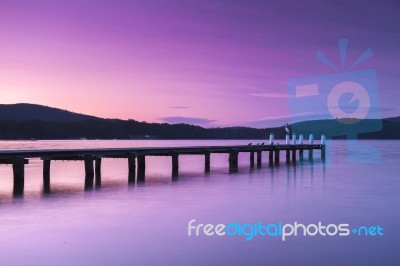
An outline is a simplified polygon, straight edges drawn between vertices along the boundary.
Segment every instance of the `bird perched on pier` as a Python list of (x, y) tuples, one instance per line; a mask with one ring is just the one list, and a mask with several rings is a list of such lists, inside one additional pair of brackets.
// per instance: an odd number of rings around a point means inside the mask
[(252, 143), (249, 143), (248, 146), (252, 145)]
[(262, 142), (261, 145), (264, 145), (264, 142)]
[(285, 125), (285, 129), (287, 134), (291, 134), (291, 128), (289, 124), (287, 122)]

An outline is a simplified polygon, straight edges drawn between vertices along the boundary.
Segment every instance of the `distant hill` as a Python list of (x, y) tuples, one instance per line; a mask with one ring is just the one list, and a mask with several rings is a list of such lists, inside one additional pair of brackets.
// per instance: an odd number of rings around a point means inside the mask
[[(209, 128), (185, 124), (148, 123), (131, 120), (105, 119), (45, 106), (30, 104), (12, 104), (8, 105), (2, 104), (0, 108), (0, 139), (10, 140), (21, 139), (77, 139), (81, 138), (94, 139), (142, 139), (146, 138), (155, 139), (267, 139), (270, 133), (274, 133), (276, 139), (283, 139), (286, 133), (283, 127), (268, 128), (262, 129), (243, 127)], [(305, 134), (314, 133), (317, 139), (321, 133), (346, 138), (349, 129), (355, 132), (366, 132), (355, 136), (362, 139), (400, 139), (400, 116), (381, 120), (366, 120), (352, 127), (344, 127), (336, 120), (322, 120), (301, 122), (292, 125), (296, 132)], [(365, 130), (378, 123), (382, 126), (382, 130), (371, 132)], [(332, 134), (333, 130), (339, 130), (339, 134)]]
[(38, 120), (52, 122), (73, 122), (84, 121), (90, 119), (99, 119), (99, 118), (92, 116), (80, 114), (56, 108), (49, 107), (40, 105), (23, 103), (17, 104), (0, 104), (0, 121), (14, 120), (19, 121), (34, 120)]
[(392, 117), (394, 118), (390, 118), (384, 119), (387, 121), (391, 122), (400, 123), (400, 117)]

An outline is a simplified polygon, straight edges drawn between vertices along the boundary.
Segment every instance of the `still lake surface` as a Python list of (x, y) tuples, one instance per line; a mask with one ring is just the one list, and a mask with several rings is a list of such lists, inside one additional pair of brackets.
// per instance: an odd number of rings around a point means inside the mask
[[(179, 156), (179, 178), (176, 182), (171, 180), (171, 159), (167, 157), (146, 157), (146, 183), (127, 185), (128, 168), (126, 159), (104, 159), (102, 163), (102, 187), (89, 191), (84, 191), (84, 162), (51, 162), (51, 195), (42, 194), (42, 164), (40, 160), (32, 159), (26, 167), (24, 198), (12, 198), (12, 170), (10, 165), (0, 165), (0, 265), (400, 265), (400, 141), (364, 141), (360, 144), (373, 145), (381, 154), (380, 158), (364, 150), (363, 145), (357, 150), (347, 151), (347, 141), (335, 141), (331, 150), (332, 159), (325, 164), (319, 160), (319, 152), (315, 152), (313, 164), (307, 161), (303, 164), (286, 166), (282, 154), (280, 167), (268, 168), (267, 153), (263, 154), (263, 169), (249, 169), (249, 154), (239, 154), (239, 173), (229, 174), (228, 155), (211, 155), (211, 173), (204, 174), (204, 156)], [(194, 218), (199, 223), (274, 223), (278, 222), (289, 223), (296, 221), (306, 224), (313, 223), (348, 223), (352, 226), (379, 225), (385, 229), (382, 237), (307, 237), (301, 236), (288, 238), (285, 242), (278, 237), (256, 237), (247, 242), (243, 236), (231, 237), (188, 237), (188, 222)], [(244, 144), (255, 141), (96, 141), (69, 141), (0, 142), (0, 149), (81, 148), (110, 147), (180, 146)]]

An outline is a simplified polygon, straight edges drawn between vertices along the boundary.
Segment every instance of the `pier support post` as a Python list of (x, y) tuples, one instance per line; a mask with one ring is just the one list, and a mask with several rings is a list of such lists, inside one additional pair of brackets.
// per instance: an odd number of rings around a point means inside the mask
[(314, 136), (315, 135), (311, 134), (309, 136), (309, 145), (313, 145)]
[(16, 197), (17, 196), (23, 195), (24, 187), (24, 168), (25, 160), (23, 159), (18, 159), (13, 162), (13, 193)]
[(135, 182), (136, 174), (136, 154), (132, 153), (131, 152), (128, 156), (128, 183), (130, 183), (131, 184)]
[(273, 166), (273, 150), (269, 150), (269, 166)]
[(304, 151), (305, 150), (301, 149), (299, 151), (299, 160), (302, 161), (303, 161), (304, 155)]
[(46, 193), (50, 193), (50, 170), (51, 160), (49, 159), (43, 159), (43, 191)]
[(296, 148), (294, 147), (292, 151), (292, 162), (295, 163), (296, 163)]
[(179, 154), (174, 152), (171, 157), (172, 157), (172, 178), (175, 179), (178, 177), (179, 173)]
[(257, 167), (260, 168), (262, 167), (262, 151), (260, 150), (258, 151), (257, 152)]
[(273, 145), (274, 143), (274, 133), (270, 133), (269, 141), (269, 145)]
[(278, 166), (279, 166), (280, 162), (280, 151), (279, 149), (275, 149), (274, 153), (275, 151), (275, 165)]
[(301, 145), (303, 145), (304, 139), (302, 134), (299, 135), (299, 139), (298, 143)]
[(313, 150), (311, 147), (308, 152), (310, 162), (311, 161), (313, 160)]
[(101, 187), (101, 165), (102, 159), (101, 157), (97, 157), (95, 160), (95, 183), (96, 187)]
[(238, 151), (234, 150), (231, 150), (229, 154), (229, 171), (232, 172), (237, 172), (238, 170)]
[(326, 144), (325, 146), (326, 142), (326, 138), (325, 135), (321, 135), (321, 160), (325, 161), (325, 159), (326, 157), (325, 158)]
[(287, 149), (286, 152), (286, 164), (290, 164), (290, 149)]
[(204, 155), (205, 155), (205, 171), (206, 173), (210, 172), (210, 152), (208, 151), (206, 151)]
[(145, 155), (138, 155), (137, 158), (138, 169), (137, 170), (137, 181), (141, 182), (145, 181)]
[[(313, 149), (314, 148), (310, 147), (308, 152), (309, 160), (310, 161), (312, 162), (313, 160)], [(315, 135), (311, 134), (309, 136), (309, 145), (313, 145), (314, 136)]]
[(250, 154), (250, 167), (253, 168), (254, 168), (254, 164), (255, 166), (254, 161), (254, 151), (251, 151)]
[(84, 156), (85, 172), (85, 189), (90, 189), (93, 187), (94, 175), (93, 158), (94, 157), (90, 155), (86, 155)]

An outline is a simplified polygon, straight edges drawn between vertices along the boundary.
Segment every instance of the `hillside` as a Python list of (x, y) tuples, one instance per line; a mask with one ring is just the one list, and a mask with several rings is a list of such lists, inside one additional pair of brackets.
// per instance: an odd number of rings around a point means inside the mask
[[(277, 139), (283, 139), (286, 133), (283, 127), (260, 129), (243, 127), (209, 128), (184, 124), (149, 123), (132, 120), (105, 119), (50, 107), (30, 104), (18, 104), (6, 105), (2, 104), (0, 108), (0, 139), (10, 140), (17, 139), (77, 139), (81, 138), (94, 139), (141, 139), (145, 138), (160, 139), (267, 139), (270, 133), (274, 133)], [(313, 132), (317, 138), (322, 133), (344, 138), (352, 133), (360, 133), (353, 136), (364, 139), (400, 139), (400, 117), (378, 120), (366, 120), (352, 127), (344, 127), (335, 120), (324, 120), (300, 122), (292, 125), (294, 132), (306, 134)], [(382, 129), (374, 132), (369, 132), (371, 128), (376, 128), (376, 124), (383, 125)]]
[(34, 120), (38, 120), (50, 122), (73, 122), (84, 121), (90, 119), (99, 119), (95, 117), (87, 115), (80, 114), (60, 109), (40, 105), (23, 103), (17, 104), (0, 104), (0, 121), (14, 120), (19, 121)]

